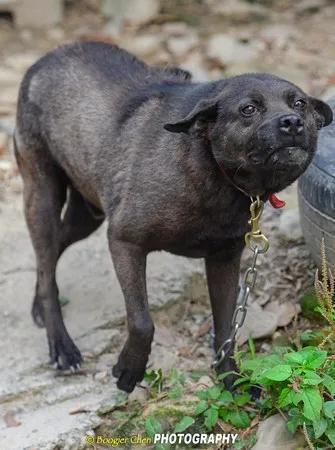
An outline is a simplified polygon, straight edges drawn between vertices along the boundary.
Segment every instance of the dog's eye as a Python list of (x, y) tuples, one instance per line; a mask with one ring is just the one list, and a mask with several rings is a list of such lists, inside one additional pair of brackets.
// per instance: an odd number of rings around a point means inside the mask
[(295, 108), (300, 109), (304, 109), (306, 105), (306, 104), (305, 100), (301, 99), (297, 99), (299, 100), (295, 101), (294, 106)]
[(242, 113), (247, 116), (250, 116), (256, 113), (257, 109), (254, 105), (250, 104), (241, 109)]

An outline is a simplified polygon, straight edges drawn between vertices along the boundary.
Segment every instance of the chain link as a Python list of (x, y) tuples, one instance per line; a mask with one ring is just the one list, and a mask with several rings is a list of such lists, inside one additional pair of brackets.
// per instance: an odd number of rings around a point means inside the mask
[(247, 312), (247, 303), (249, 296), (255, 285), (257, 277), (257, 267), (256, 269), (258, 255), (266, 252), (269, 246), (267, 238), (263, 234), (260, 229), (260, 221), (264, 204), (258, 197), (255, 201), (252, 197), (250, 206), (251, 218), (249, 222), (251, 226), (251, 231), (246, 234), (246, 245), (253, 253), (253, 258), (250, 267), (247, 268), (241, 285), (239, 295), (234, 313), (232, 319), (231, 331), (229, 336), (222, 344), (216, 352), (212, 365), (214, 368), (218, 367), (225, 358), (231, 349), (238, 331), (242, 326), (245, 320)]
[(251, 265), (246, 270), (240, 290), (239, 296), (232, 320), (231, 332), (229, 336), (218, 349), (212, 364), (214, 368), (218, 367), (224, 359), (230, 350), (234, 342), (237, 332), (242, 326), (245, 320), (247, 312), (247, 303), (250, 292), (253, 290), (257, 277), (257, 267), (256, 269), (257, 258), (259, 254), (259, 250), (257, 246), (252, 249), (254, 256)]

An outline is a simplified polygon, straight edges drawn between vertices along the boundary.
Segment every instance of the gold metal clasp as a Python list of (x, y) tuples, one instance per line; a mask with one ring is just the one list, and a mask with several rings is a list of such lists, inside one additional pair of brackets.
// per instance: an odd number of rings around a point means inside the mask
[(260, 228), (260, 222), (264, 207), (264, 203), (258, 196), (255, 201), (251, 196), (251, 200), (250, 211), (251, 217), (249, 223), (251, 226), (251, 231), (247, 232), (245, 236), (246, 246), (254, 252), (257, 248), (259, 253), (266, 253), (269, 247), (269, 242), (266, 236), (262, 232)]

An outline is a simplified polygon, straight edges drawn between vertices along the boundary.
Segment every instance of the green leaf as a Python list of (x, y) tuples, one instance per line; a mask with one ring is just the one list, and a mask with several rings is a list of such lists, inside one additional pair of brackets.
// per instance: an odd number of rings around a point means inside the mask
[(320, 420), (313, 422), (313, 428), (315, 436), (316, 440), (317, 439), (322, 436), (327, 428), (327, 421), (325, 418), (321, 417)]
[(325, 351), (323, 351), (318, 353), (318, 356), (316, 353), (315, 357), (309, 359), (309, 361), (307, 361), (307, 367), (311, 369), (315, 369), (319, 368), (323, 365), (327, 358), (327, 352)]
[(324, 412), (325, 416), (333, 420), (334, 420), (335, 416), (335, 402), (334, 400), (332, 401), (328, 401), (324, 403)]
[(243, 394), (236, 396), (234, 400), (236, 405), (239, 406), (243, 406), (248, 403), (251, 399), (251, 395), (248, 393), (243, 393)]
[(300, 412), (298, 408), (293, 408), (288, 411), (288, 415), (289, 419), (287, 423), (288, 430), (293, 433), (296, 431), (299, 426), (303, 425), (304, 419)]
[(236, 376), (236, 372), (234, 371), (229, 371), (218, 375), (217, 378), (218, 381), (222, 381), (228, 377), (228, 376), (233, 375), (235, 374)]
[(327, 352), (319, 349), (313, 346), (308, 346), (297, 352), (292, 352), (288, 353), (284, 356), (286, 361), (290, 362), (291, 364), (295, 364), (299, 365), (304, 366), (309, 369), (315, 369), (321, 367), (325, 361), (327, 357)]
[(292, 372), (291, 366), (287, 365), (279, 365), (275, 367), (267, 370), (264, 374), (264, 376), (268, 379), (275, 381), (283, 381), (289, 378)]
[(250, 382), (250, 378), (248, 377), (240, 377), (242, 378), (238, 378), (233, 384), (234, 388), (235, 387), (247, 382)]
[(323, 377), (323, 383), (326, 388), (333, 397), (335, 394), (335, 380), (330, 375), (326, 374)]
[(219, 400), (220, 404), (227, 405), (233, 402), (234, 400), (232, 395), (231, 392), (227, 391), (223, 391), (218, 399), (218, 402)]
[(234, 426), (238, 428), (247, 428), (250, 424), (250, 419), (248, 415), (245, 411), (241, 410), (242, 411), (229, 411), (226, 417), (226, 420), (232, 424)]
[(303, 378), (303, 384), (306, 385), (317, 385), (322, 382), (322, 378), (316, 373), (312, 371), (308, 370), (307, 369), (304, 373)]
[(291, 363), (292, 364), (302, 365), (305, 359), (304, 355), (303, 355), (298, 352), (290, 352), (285, 355), (285, 359), (286, 361)]
[(293, 403), (293, 399), (292, 394), (293, 393), (292, 389), (288, 388), (284, 388), (281, 392), (278, 400), (279, 406), (282, 408)]
[(205, 412), (205, 414), (206, 418), (204, 423), (206, 428), (210, 431), (213, 429), (217, 422), (218, 418), (218, 409), (212, 406)]
[(221, 391), (220, 387), (215, 385), (209, 389), (208, 390), (208, 397), (213, 400), (217, 400), (220, 396), (221, 395)]
[(208, 410), (208, 404), (206, 400), (201, 400), (198, 404), (196, 408), (194, 413), (195, 415), (199, 415), (205, 411), (207, 408)]
[(162, 388), (163, 381), (163, 377), (162, 370), (160, 369), (156, 370), (154, 370), (145, 373), (144, 378), (150, 385), (151, 388), (155, 388), (160, 392)]
[(155, 434), (158, 434), (163, 432), (162, 426), (158, 420), (151, 416), (150, 416), (146, 419), (145, 424), (145, 429), (149, 436), (153, 438)]
[(298, 405), (299, 402), (303, 400), (303, 398), (302, 391), (297, 392), (293, 391), (292, 391), (291, 395), (292, 401), (295, 406)]
[(198, 396), (200, 400), (207, 400), (209, 399), (208, 390), (206, 389), (202, 390), (201, 390), (196, 393), (197, 397)]
[(335, 425), (330, 426), (325, 432), (326, 435), (333, 445), (335, 446)]
[(304, 406), (303, 411), (304, 416), (308, 419), (312, 420), (313, 422), (320, 419), (320, 413), (323, 403), (323, 399), (320, 394), (319, 390), (315, 388), (306, 388), (301, 393)]
[(309, 368), (311, 369), (315, 369), (321, 367), (327, 358), (327, 352), (323, 350), (320, 350), (315, 347), (311, 346), (307, 347), (305, 347), (299, 352), (305, 356), (305, 360), (304, 364)]
[(182, 433), (192, 425), (193, 425), (195, 421), (192, 417), (188, 416), (184, 416), (179, 423), (177, 423), (174, 429), (174, 432), (177, 433)]
[(249, 348), (252, 358), (254, 358), (256, 354), (256, 349), (254, 341), (250, 336), (248, 339), (248, 342)]

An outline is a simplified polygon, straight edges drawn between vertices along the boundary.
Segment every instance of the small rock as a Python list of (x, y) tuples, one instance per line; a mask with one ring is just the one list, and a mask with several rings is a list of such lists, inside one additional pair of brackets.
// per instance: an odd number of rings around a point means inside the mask
[(103, 31), (105, 32), (103, 33), (113, 38), (117, 38), (120, 37), (121, 34), (123, 29), (123, 20), (112, 19), (108, 21), (108, 22), (105, 26)]
[(212, 8), (213, 12), (220, 15), (229, 20), (234, 21), (239, 21), (243, 22), (245, 21), (260, 20), (265, 19), (268, 15), (268, 10), (263, 6), (240, 0), (224, 0), (226, 1), (215, 2)]
[(212, 386), (213, 386), (213, 382), (211, 378), (209, 376), (205, 375), (203, 375), (197, 382), (195, 385), (195, 388), (198, 389), (206, 389)]
[(177, 351), (168, 349), (169, 348), (158, 345), (157, 346), (154, 342), (152, 351), (149, 359), (149, 363), (150, 367), (163, 369), (161, 371), (168, 373), (172, 368), (176, 366), (178, 359)]
[(278, 319), (277, 314), (267, 311), (254, 302), (253, 304), (248, 306), (248, 310), (244, 324), (238, 333), (237, 341), (240, 346), (247, 341), (249, 337), (253, 337), (255, 339), (270, 336), (274, 333), (278, 325)]
[(208, 54), (209, 58), (215, 60), (219, 62), (225, 66), (230, 64), (239, 63), (243, 63), (254, 60), (258, 55), (258, 51), (254, 43), (245, 43), (241, 42), (236, 38), (228, 34), (216, 34), (211, 37), (208, 42)]
[(251, 450), (296, 450), (299, 448), (305, 448), (306, 444), (304, 436), (298, 433), (293, 434), (288, 431), (286, 423), (280, 414), (276, 414), (261, 422), (257, 432), (257, 443)]
[(102, 5), (102, 12), (106, 17), (122, 18), (131, 23), (136, 25), (140, 25), (145, 23), (151, 20), (158, 14), (160, 7), (160, 0), (141, 0), (140, 2), (136, 0), (103, 0)]
[(174, 55), (178, 57), (179, 57), (187, 53), (192, 49), (197, 46), (198, 42), (198, 37), (194, 34), (189, 34), (189, 35), (177, 37), (172, 37), (168, 39), (167, 43), (167, 47), (170, 52)]
[(303, 237), (300, 221), (299, 210), (297, 209), (293, 209), (291, 210), (283, 211), (280, 217), (279, 222), (279, 226), (278, 231), (281, 238), (288, 242), (295, 242), (300, 241)]
[(11, 170), (13, 166), (12, 162), (7, 160), (0, 160), (0, 171), (6, 172)]
[(265, 310), (272, 312), (277, 315), (278, 319), (278, 327), (282, 327), (287, 326), (300, 311), (301, 309), (298, 304), (294, 304), (289, 302), (283, 303), (280, 304), (278, 301), (272, 301), (265, 306)]
[(160, 46), (161, 42), (159, 36), (153, 35), (140, 35), (135, 38), (129, 39), (123, 42), (123, 47), (127, 50), (141, 56), (147, 56), (157, 52)]
[(106, 380), (106, 379), (108, 376), (108, 372), (106, 371), (102, 371), (97, 373), (96, 373), (94, 377), (95, 380), (97, 381), (101, 381)]
[(135, 401), (142, 403), (146, 402), (148, 398), (148, 394), (149, 390), (146, 389), (141, 387), (136, 387), (134, 391), (128, 395), (128, 401), (132, 402)]

